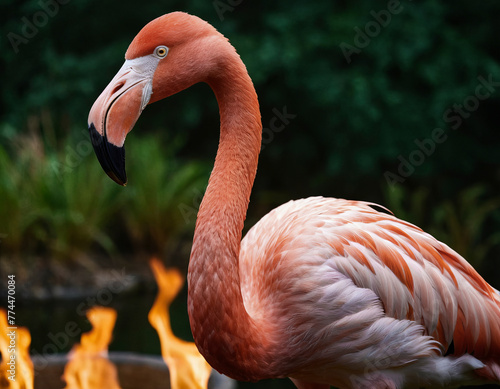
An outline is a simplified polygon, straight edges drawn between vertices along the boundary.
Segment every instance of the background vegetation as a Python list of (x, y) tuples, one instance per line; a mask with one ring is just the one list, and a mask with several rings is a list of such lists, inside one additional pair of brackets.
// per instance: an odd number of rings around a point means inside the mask
[[(129, 187), (120, 188), (103, 174), (87, 139), (86, 120), (90, 106), (122, 64), (124, 52), (135, 34), (151, 19), (175, 9), (201, 16), (229, 38), (247, 65), (259, 95), (264, 128), (264, 145), (248, 218), (248, 227), (273, 207), (289, 199), (319, 194), (378, 202), (393, 210), (396, 215), (416, 223), (461, 252), (495, 287), (500, 288), (500, 166), (499, 162), (500, 48), (498, 44), (500, 3), (493, 0), (477, 2), (458, 0), (449, 5), (436, 0), (388, 2), (328, 0), (311, 2), (290, 0), (141, 2), (74, 0), (53, 6), (55, 0), (25, 1), (2, 0), (0, 52), (2, 81), (0, 123), (0, 270), (19, 266), (29, 272), (31, 262), (43, 258), (44, 266), (60, 266), (121, 257), (133, 263), (157, 252), (185, 269), (196, 210), (204, 190), (217, 145), (218, 111), (214, 96), (205, 84), (148, 107), (127, 142)], [(432, 137), (438, 127), (444, 139), (418, 158), (419, 144)], [(293, 116), (280, 132), (270, 130), (270, 120), (284, 111)], [(481, 80), (492, 81), (482, 96), (477, 95)], [(397, 11), (383, 18), (390, 4), (397, 4)], [(39, 21), (36, 33), (24, 26)], [(13, 44), (13, 33), (25, 40)], [(345, 48), (355, 49), (346, 59)], [(44, 23), (40, 12), (48, 14)]]

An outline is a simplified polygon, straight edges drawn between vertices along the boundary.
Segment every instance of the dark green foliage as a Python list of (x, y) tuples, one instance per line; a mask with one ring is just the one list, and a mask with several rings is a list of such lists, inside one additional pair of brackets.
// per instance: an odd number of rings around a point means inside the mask
[(135, 182), (129, 190), (119, 187), (104, 174), (94, 155), (76, 154), (78, 150), (92, 150), (89, 140), (85, 149), (78, 143), (68, 141), (60, 152), (45, 151), (41, 139), (33, 135), (20, 138), (11, 156), (0, 146), (0, 190), (2, 194), (0, 205), (0, 218), (2, 222), (2, 242), (0, 246), (0, 256), (19, 259), (29, 262), (29, 257), (38, 256), (69, 262), (85, 259), (96, 253), (113, 255), (163, 254), (188, 228), (192, 229), (195, 218), (184, 217), (179, 207), (183, 204), (192, 204), (194, 193), (203, 187), (208, 169), (198, 162), (178, 162), (173, 159), (174, 151), (178, 146), (176, 141), (162, 145), (150, 135), (135, 140), (132, 150), (138, 162), (130, 164), (129, 171)]

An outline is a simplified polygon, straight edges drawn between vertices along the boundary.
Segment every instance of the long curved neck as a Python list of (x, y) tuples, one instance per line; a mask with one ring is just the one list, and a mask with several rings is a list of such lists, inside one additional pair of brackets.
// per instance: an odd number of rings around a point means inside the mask
[(254, 346), (262, 342), (258, 334), (258, 330), (245, 309), (241, 293), (238, 261), (242, 231), (257, 167), (260, 148), (262, 127), (257, 95), (245, 67), (233, 48), (216, 75), (208, 82), (214, 91), (219, 105), (221, 124), (219, 146), (213, 170), (198, 214), (189, 267), (188, 282), (188, 307), (193, 337), (200, 351), (211, 365), (219, 371), (238, 379), (253, 380), (260, 378), (257, 367), (252, 365)]

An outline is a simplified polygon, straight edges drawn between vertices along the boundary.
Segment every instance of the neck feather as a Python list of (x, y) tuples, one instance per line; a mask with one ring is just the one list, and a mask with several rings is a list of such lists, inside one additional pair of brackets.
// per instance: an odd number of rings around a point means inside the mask
[(254, 366), (262, 341), (258, 329), (245, 309), (241, 293), (238, 261), (243, 227), (252, 188), (256, 173), (261, 141), (262, 126), (257, 96), (251, 80), (242, 61), (232, 47), (224, 64), (208, 82), (214, 91), (219, 105), (221, 124), (219, 146), (213, 170), (210, 177), (207, 189), (199, 210), (193, 242), (188, 277), (188, 308), (193, 336), (200, 351), (211, 365), (217, 370), (235, 378), (245, 380), (261, 379), (260, 366)]

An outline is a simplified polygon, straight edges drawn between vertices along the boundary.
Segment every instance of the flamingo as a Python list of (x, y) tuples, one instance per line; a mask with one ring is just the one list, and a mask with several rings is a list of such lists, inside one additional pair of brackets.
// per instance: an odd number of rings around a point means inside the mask
[(92, 106), (88, 120), (90, 135), (98, 158), (105, 172), (120, 185), (126, 185), (124, 141), (146, 105), (163, 99), (199, 82), (206, 82), (213, 90), (220, 109), (220, 139), (213, 170), (197, 216), (188, 272), (188, 310), (193, 337), (200, 352), (216, 370), (238, 380), (253, 381), (270, 378), (290, 378), (298, 389), (355, 388), (393, 388), (454, 387), (467, 384), (500, 383), (500, 293), (486, 282), (463, 257), (416, 226), (378, 210), (370, 203), (333, 198), (313, 197), (289, 202), (273, 210), (254, 225), (242, 241), (242, 231), (257, 167), (262, 128), (257, 95), (244, 64), (230, 42), (209, 23), (186, 13), (174, 12), (150, 21), (132, 41), (125, 55), (125, 63)]

